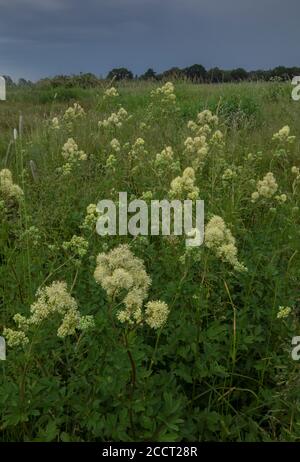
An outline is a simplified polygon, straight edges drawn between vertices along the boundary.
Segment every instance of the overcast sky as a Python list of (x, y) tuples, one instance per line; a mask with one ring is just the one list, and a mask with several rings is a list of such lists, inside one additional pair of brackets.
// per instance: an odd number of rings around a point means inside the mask
[(113, 67), (126, 67), (139, 75), (149, 67), (159, 72), (173, 66), (183, 67), (196, 63), (202, 64), (207, 68), (218, 66), (224, 68), (243, 67), (247, 69), (270, 68), (279, 65), (300, 66), (300, 51), (299, 47), (300, 33), (299, 21), (300, 15), (300, 0), (0, 0), (0, 74), (7, 74), (15, 78), (23, 77), (35, 80), (43, 76), (84, 72), (92, 72), (98, 75), (105, 75)]

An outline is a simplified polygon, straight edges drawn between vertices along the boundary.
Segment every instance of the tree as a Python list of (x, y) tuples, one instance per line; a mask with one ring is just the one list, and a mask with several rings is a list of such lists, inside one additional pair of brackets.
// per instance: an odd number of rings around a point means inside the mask
[(237, 68), (230, 71), (231, 75), (231, 79), (235, 81), (246, 80), (248, 77), (248, 73), (245, 69), (241, 68)]
[(132, 80), (133, 78), (133, 73), (127, 69), (125, 68), (114, 68), (108, 73), (107, 78), (108, 80), (112, 80), (113, 79), (117, 81), (124, 80)]
[(195, 64), (191, 66), (184, 69), (184, 72), (187, 78), (193, 81), (204, 81), (207, 73), (205, 67), (199, 64)]
[(217, 67), (210, 69), (207, 73), (206, 80), (210, 83), (218, 83), (223, 82), (224, 78), (224, 71), (223, 71)]
[(29, 80), (23, 79), (25, 78), (20, 78), (18, 81), (18, 86), (21, 87), (28, 87), (33, 85), (33, 83)]
[(157, 77), (158, 79), (163, 80), (177, 80), (184, 77), (183, 71), (179, 68), (177, 67), (173, 67), (165, 71)]
[(145, 73), (140, 76), (140, 79), (143, 80), (155, 80), (156, 78), (156, 72), (151, 68), (149, 68)]

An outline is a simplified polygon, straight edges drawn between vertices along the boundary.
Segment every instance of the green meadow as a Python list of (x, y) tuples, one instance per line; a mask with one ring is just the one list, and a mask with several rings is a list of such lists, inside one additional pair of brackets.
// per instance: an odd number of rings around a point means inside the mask
[[(0, 361), (0, 441), (123, 441), (191, 442), (200, 441), (298, 441), (300, 437), (299, 366), (291, 340), (300, 335), (300, 218), (300, 102), (292, 101), (290, 84), (273, 81), (265, 83), (208, 84), (132, 82), (90, 89), (38, 87), (8, 89), (7, 101), (0, 101), (0, 334), (6, 340), (6, 360)], [(205, 200), (205, 233), (203, 245), (196, 247), (186, 247), (186, 236), (138, 235), (100, 235), (95, 231), (99, 213), (95, 207), (100, 200), (109, 199), (118, 204), (118, 193), (127, 192), (129, 200), (141, 199), (150, 205), (151, 200)]]

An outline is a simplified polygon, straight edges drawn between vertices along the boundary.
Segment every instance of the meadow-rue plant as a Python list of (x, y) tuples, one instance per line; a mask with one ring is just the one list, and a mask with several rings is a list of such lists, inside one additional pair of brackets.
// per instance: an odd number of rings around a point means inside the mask
[[(218, 84), (161, 83), (154, 79), (150, 81), (118, 82), (117, 96), (110, 82), (94, 88), (59, 87), (56, 97), (43, 84), (35, 91), (14, 86), (6, 103), (0, 105), (1, 126), (0, 149), (2, 164), (0, 171), (0, 335), (6, 343), (6, 356), (2, 362), (0, 439), (4, 441), (286, 441), (299, 441), (298, 366), (291, 358), (291, 339), (300, 335), (298, 286), (300, 262), (299, 246), (300, 170), (297, 158), (300, 106), (290, 99), (289, 83), (255, 82), (241, 82), (237, 85)], [(112, 201), (118, 218), (121, 208), (120, 191), (126, 192), (129, 200), (142, 200), (149, 213), (151, 202), (178, 200), (169, 214), (171, 232), (182, 200), (192, 199), (194, 209), (200, 196), (205, 202), (204, 246), (186, 247), (182, 235), (154, 233), (146, 236), (130, 234), (128, 219), (116, 233), (99, 235), (97, 228), (99, 218), (105, 218), (102, 201)], [(184, 236), (192, 241), (203, 240), (203, 231), (186, 226)], [(277, 131), (283, 113), (289, 128)], [(17, 130), (11, 130), (17, 123), (20, 109), (24, 115)], [(163, 209), (161, 205), (158, 222), (163, 225)], [(75, 97), (85, 111), (72, 104)], [(272, 143), (267, 133), (277, 133)]]
[(278, 132), (273, 135), (272, 140), (278, 142), (278, 143), (283, 145), (287, 144), (291, 144), (295, 141), (296, 137), (290, 135), (290, 128), (287, 124), (286, 126), (282, 127)]
[(100, 284), (107, 293), (111, 300), (117, 300), (124, 305), (125, 309), (118, 310), (116, 314), (118, 320), (122, 323), (128, 323), (129, 325), (140, 324), (144, 321), (153, 329), (157, 329), (165, 324), (169, 311), (168, 307), (164, 302), (158, 301), (147, 302), (144, 315), (142, 310), (143, 304), (148, 295), (148, 291), (151, 284), (151, 279), (146, 273), (143, 261), (133, 255), (127, 244), (123, 244), (107, 253), (102, 253), (97, 256), (97, 266), (94, 275), (96, 282)]
[(23, 190), (19, 186), (13, 182), (12, 174), (9, 169), (2, 169), (0, 172), (0, 196), (4, 201), (8, 205), (14, 205), (20, 203), (24, 196)]
[(115, 113), (112, 113), (108, 118), (98, 122), (99, 129), (100, 128), (121, 128), (124, 122), (128, 120), (129, 120), (129, 116), (126, 110), (122, 107), (117, 111), (119, 112)]
[(196, 200), (199, 195), (199, 187), (195, 186), (195, 182), (196, 178), (194, 169), (191, 167), (187, 167), (184, 171), (182, 175), (177, 177), (172, 181), (170, 186), (169, 197), (173, 199), (187, 199)]
[(173, 174), (179, 172), (180, 170), (180, 165), (179, 161), (175, 161), (174, 153), (172, 148), (171, 146), (167, 146), (159, 153), (157, 153), (154, 162), (154, 168), (156, 172), (160, 175), (168, 174), (169, 173)]
[(257, 191), (253, 192), (251, 198), (252, 196), (252, 201), (258, 200), (260, 196), (261, 197), (267, 199), (271, 198), (277, 191), (278, 189), (278, 185), (274, 176), (272, 172), (268, 172), (264, 177), (263, 179), (258, 181), (257, 184)]
[(174, 92), (175, 88), (172, 82), (166, 82), (163, 86), (159, 87), (151, 92), (151, 96), (154, 98), (158, 96), (160, 98), (160, 102), (163, 104), (165, 103), (169, 104), (170, 103), (174, 104), (176, 101), (176, 96)]
[(207, 224), (205, 228), (205, 244), (207, 248), (211, 249), (215, 253), (217, 257), (233, 266), (236, 271), (243, 272), (248, 270), (242, 263), (240, 263), (237, 257), (237, 252), (236, 241), (231, 232), (227, 227), (224, 221), (220, 216), (214, 215)]
[(189, 137), (184, 142), (185, 149), (184, 153), (185, 153), (187, 158), (191, 161), (192, 165), (195, 170), (202, 166), (206, 157), (208, 153), (208, 145), (206, 141), (206, 137), (204, 135), (200, 136), (196, 136), (195, 138)]
[(74, 139), (73, 138), (69, 138), (65, 144), (63, 145), (62, 152), (62, 156), (66, 162), (59, 170), (63, 175), (67, 175), (70, 174), (74, 166), (79, 164), (81, 162), (87, 160), (87, 155), (83, 150), (79, 150), (78, 146)]
[(84, 219), (83, 223), (80, 228), (86, 229), (90, 231), (92, 231), (96, 229), (96, 224), (99, 217), (99, 213), (97, 211), (97, 205), (95, 204), (89, 204), (86, 209), (86, 215)]
[(115, 87), (111, 87), (107, 89), (106, 89), (104, 93), (104, 99), (109, 98), (114, 98), (119, 96), (119, 94), (116, 88)]
[(120, 142), (115, 138), (112, 141), (111, 139), (110, 145), (112, 149), (116, 152), (120, 152), (121, 148)]
[(145, 315), (145, 321), (151, 328), (156, 329), (163, 327), (166, 322), (170, 311), (168, 306), (165, 302), (157, 301), (151, 301), (146, 304)]
[(21, 331), (17, 331), (9, 328), (4, 328), (3, 333), (3, 335), (6, 340), (8, 346), (12, 348), (19, 347), (23, 347), (29, 343), (29, 339), (26, 337), (25, 333)]
[(74, 103), (73, 106), (68, 107), (64, 114), (63, 119), (67, 124), (72, 122), (77, 119), (83, 118), (86, 114), (84, 110), (79, 103)]
[(61, 281), (55, 281), (49, 286), (38, 289), (36, 294), (37, 300), (30, 306), (30, 316), (27, 318), (19, 314), (14, 315), (14, 319), (19, 328), (19, 332), (9, 329), (4, 329), (4, 334), (7, 338), (9, 346), (23, 346), (29, 342), (28, 335), (30, 328), (40, 326), (46, 320), (59, 315), (62, 319), (61, 323), (57, 330), (57, 336), (61, 338), (75, 334), (76, 330), (85, 329), (94, 325), (90, 316), (87, 318), (81, 316), (78, 307), (76, 300), (72, 297), (68, 291), (66, 282)]
[(284, 319), (288, 317), (291, 313), (292, 311), (291, 307), (289, 307), (279, 306), (279, 309), (277, 314), (277, 318), (280, 319)]
[(74, 235), (71, 239), (72, 240), (63, 242), (62, 246), (64, 250), (70, 253), (73, 258), (79, 258), (79, 259), (85, 256), (88, 250), (89, 245), (88, 241), (81, 236)]

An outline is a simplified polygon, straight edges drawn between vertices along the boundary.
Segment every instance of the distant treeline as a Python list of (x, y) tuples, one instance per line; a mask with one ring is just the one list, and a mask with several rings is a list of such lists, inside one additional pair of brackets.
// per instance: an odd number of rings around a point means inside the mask
[(10, 76), (5, 76), (8, 87), (45, 86), (56, 87), (61, 86), (90, 88), (99, 86), (105, 81), (120, 81), (125, 80), (130, 81), (134, 80), (151, 81), (184, 80), (196, 83), (221, 83), (247, 81), (270, 81), (274, 80), (283, 81), (291, 80), (295, 76), (300, 75), (300, 67), (289, 67), (279, 66), (269, 70), (263, 70), (247, 71), (242, 68), (238, 68), (230, 70), (224, 70), (217, 67), (207, 70), (201, 64), (196, 64), (182, 69), (174, 67), (161, 73), (156, 73), (151, 67), (143, 74), (139, 76), (134, 74), (129, 70), (125, 68), (115, 68), (110, 71), (106, 77), (98, 77), (91, 73), (81, 73), (78, 75), (60, 75), (50, 78), (44, 78), (34, 83), (21, 77), (16, 84)]

